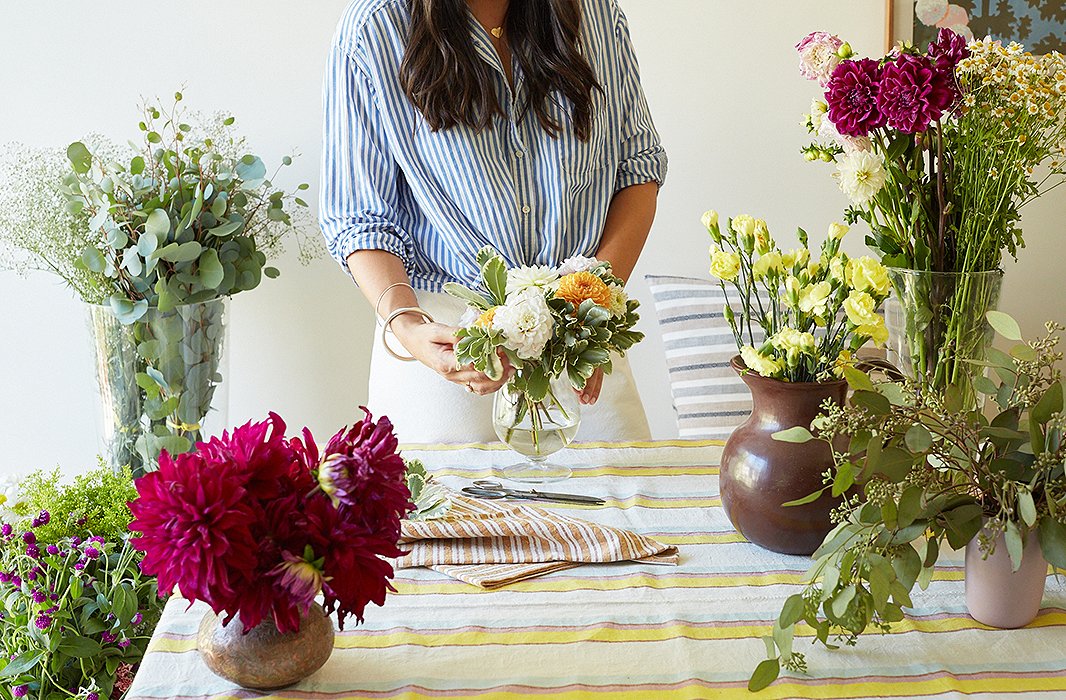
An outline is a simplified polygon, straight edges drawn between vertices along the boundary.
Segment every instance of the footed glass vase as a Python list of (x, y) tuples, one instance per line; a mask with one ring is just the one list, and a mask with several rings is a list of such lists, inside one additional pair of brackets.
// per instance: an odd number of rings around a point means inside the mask
[(978, 407), (978, 396), (973, 385), (973, 380), (984, 374), (984, 368), (977, 363), (983, 361), (994, 334), (985, 317), (986, 312), (998, 308), (1003, 271), (957, 273), (888, 268), (894, 294), (886, 301), (885, 318), (889, 334), (888, 359), (923, 390), (943, 394), (950, 387), (959, 392), (963, 407)]
[(121, 324), (108, 306), (88, 305), (87, 312), (98, 397), (98, 433), (102, 457), (114, 470), (129, 466), (135, 478), (156, 469), (162, 449), (174, 455), (190, 451), (195, 443), (227, 425), (227, 398), (223, 377), (226, 372), (226, 348), (228, 297), (205, 302), (178, 306), (168, 311), (151, 308), (137, 322)]
[(567, 466), (549, 462), (548, 457), (569, 445), (575, 439), (580, 423), (580, 402), (566, 377), (551, 379), (547, 394), (542, 401), (535, 401), (527, 394), (516, 389), (511, 381), (494, 394), (493, 421), (495, 431), (500, 440), (524, 457), (523, 461), (503, 468), (498, 472), (502, 478), (525, 483), (544, 483), (563, 480), (570, 477), (573, 471)]

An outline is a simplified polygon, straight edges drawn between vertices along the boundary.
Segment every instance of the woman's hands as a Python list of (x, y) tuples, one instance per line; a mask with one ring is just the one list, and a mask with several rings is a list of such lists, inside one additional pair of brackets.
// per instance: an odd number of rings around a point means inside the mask
[(602, 368), (598, 367), (586, 382), (584, 389), (580, 390), (574, 390), (578, 395), (581, 403), (587, 405), (592, 405), (596, 403), (600, 394), (604, 377), (604, 373)]
[(403, 314), (392, 321), (391, 328), (397, 339), (412, 356), (447, 380), (465, 387), (473, 393), (483, 395), (494, 393), (510, 379), (514, 372), (505, 355), (501, 354), (504, 367), (504, 375), (497, 382), (470, 366), (458, 368), (454, 350), (456, 327), (440, 323), (427, 323), (415, 314)]

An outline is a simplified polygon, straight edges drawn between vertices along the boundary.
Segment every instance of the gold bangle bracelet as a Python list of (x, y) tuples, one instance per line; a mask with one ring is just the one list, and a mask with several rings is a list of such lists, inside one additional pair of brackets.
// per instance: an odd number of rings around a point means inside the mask
[(375, 317), (378, 322), (382, 320), (380, 313), (380, 305), (387, 293), (393, 289), (399, 287), (406, 287), (414, 291), (413, 286), (406, 282), (397, 282), (386, 287), (380, 294), (375, 305)]
[(407, 362), (416, 360), (415, 356), (403, 356), (399, 354), (390, 347), (387, 338), (391, 323), (399, 316), (408, 313), (413, 313), (421, 315), (427, 322), (434, 323), (435, 319), (426, 311), (418, 307), (401, 307), (391, 312), (382, 325), (381, 338), (383, 346), (387, 353), (397, 360)]

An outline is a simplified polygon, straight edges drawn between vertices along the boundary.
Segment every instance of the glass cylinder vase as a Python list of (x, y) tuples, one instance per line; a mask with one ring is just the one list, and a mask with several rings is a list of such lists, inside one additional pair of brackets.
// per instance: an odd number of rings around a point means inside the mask
[(943, 394), (950, 385), (959, 391), (964, 407), (973, 408), (978, 403), (972, 380), (983, 374), (983, 368), (972, 361), (983, 361), (994, 334), (985, 316), (988, 311), (996, 309), (999, 302), (1003, 273), (999, 270), (963, 273), (922, 271), (898, 268), (888, 268), (894, 294), (885, 303), (885, 318), (889, 334), (888, 359), (924, 390)]
[(177, 455), (191, 450), (194, 444), (227, 426), (228, 394), (223, 379), (228, 370), (226, 348), (228, 297), (179, 306), (165, 312), (152, 307), (138, 320), (128, 324), (120, 323), (109, 306), (87, 305), (87, 315), (98, 396), (97, 423), (101, 455), (114, 470), (129, 466), (136, 478), (157, 468), (161, 450)]
[(537, 401), (515, 387), (511, 381), (495, 393), (493, 411), (494, 429), (499, 439), (515, 451), (524, 456), (525, 460), (501, 469), (500, 476), (510, 480), (528, 483), (541, 483), (564, 480), (573, 473), (568, 466), (547, 462), (549, 456), (569, 445), (575, 439), (580, 423), (580, 402), (568, 379), (561, 377), (551, 380), (544, 400)]

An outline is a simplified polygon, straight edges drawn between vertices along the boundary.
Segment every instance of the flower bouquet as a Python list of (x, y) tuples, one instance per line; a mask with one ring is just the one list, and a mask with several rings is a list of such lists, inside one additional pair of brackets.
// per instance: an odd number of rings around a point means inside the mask
[(821, 474), (832, 465), (832, 452), (822, 445), (796, 447), (773, 441), (772, 432), (797, 427), (806, 428), (825, 402), (843, 403), (847, 385), (839, 379), (843, 368), (853, 364), (852, 354), (869, 339), (882, 344), (888, 332), (877, 310), (890, 291), (887, 271), (872, 257), (850, 258), (840, 251), (840, 241), (849, 229), (842, 224), (832, 224), (816, 258), (810, 251), (807, 232), (799, 230), (800, 247), (786, 252), (777, 247), (764, 221), (745, 215), (734, 217), (721, 229), (716, 211), (706, 212), (702, 221), (712, 238), (710, 273), (718, 279), (726, 298), (724, 313), (741, 354), (731, 364), (752, 392), (753, 415), (730, 435), (721, 458), (720, 486), (723, 505), (732, 523), (748, 540), (776, 552), (809, 555), (832, 527), (829, 515), (842, 494), (836, 492), (792, 508), (783, 506), (812, 492), (821, 482)]
[(516, 373), (494, 399), (494, 428), (502, 441), (531, 460), (505, 469), (503, 475), (514, 480), (541, 481), (568, 478), (569, 467), (545, 464), (546, 457), (571, 443), (579, 427), (579, 404), (572, 389), (581, 390), (597, 368), (610, 374), (612, 353), (623, 354), (644, 336), (634, 329), (639, 302), (628, 297), (621, 280), (612, 274), (610, 263), (582, 256), (571, 257), (557, 267), (535, 266), (507, 269), (503, 258), (491, 248), (483, 248), (477, 255), (483, 286), (479, 291), (451, 282), (444, 290), (470, 305), (454, 348), (458, 364), (470, 364), (495, 380), (503, 377), (505, 355)]
[[(792, 649), (795, 626), (804, 621), (814, 632), (816, 641), (833, 650), (832, 638), (851, 646), (870, 627), (886, 632), (904, 617), (916, 585), (923, 590), (930, 585), (941, 548), (966, 549), (966, 603), (972, 618), (995, 627), (1020, 627), (1032, 621), (1039, 610), (1049, 563), (1066, 570), (1066, 476), (1064, 470), (1066, 421), (1057, 334), (1063, 327), (1049, 323), (1047, 337), (1013, 346), (1008, 354), (991, 347), (987, 361), (998, 380), (980, 376), (975, 382), (979, 391), (993, 398), (999, 410), (992, 420), (965, 404), (959, 386), (935, 393), (909, 381), (873, 383), (868, 376), (851, 368), (845, 371), (854, 394), (846, 407), (830, 407), (813, 422), (822, 440), (840, 446), (822, 489), (844, 492), (857, 482), (863, 487), (834, 514), (837, 524), (816, 553), (803, 590), (788, 597), (767, 641), (769, 657), (756, 668), (748, 688), (756, 691), (774, 681), (781, 670), (806, 671), (805, 655)], [(1005, 314), (989, 311), (989, 322), (1010, 341), (1022, 339), (1017, 324)], [(807, 430), (794, 430), (777, 438), (802, 445), (814, 440)]]
[[(148, 103), (139, 126), (143, 141), (126, 149), (96, 138), (71, 144), (60, 162), (50, 155), (14, 148), (0, 179), (7, 181), (0, 198), (0, 240), (13, 254), (13, 268), (47, 270), (61, 276), (87, 303), (104, 418), (105, 454), (114, 467), (131, 466), (135, 476), (153, 468), (161, 449), (174, 454), (189, 450), (204, 434), (204, 422), (217, 403), (215, 393), (222, 381), (227, 298), (258, 286), (263, 276), (278, 276), (266, 260), (280, 253), (285, 236), (303, 227), (305, 201), (272, 185), (264, 164), (233, 131), (234, 117), (217, 116), (186, 124), (180, 92), (170, 110)], [(292, 219), (294, 207), (303, 218)]]
[[(341, 630), (348, 615), (361, 621), (366, 603), (383, 604), (393, 570), (386, 557), (397, 557), (401, 518), (410, 508), (405, 469), (389, 419), (383, 417), (375, 424), (369, 413), (350, 429), (342, 429), (320, 450), (306, 428), (301, 437), (285, 438), (285, 424), (275, 413), (263, 422), (247, 424), (198, 445), (196, 452), (160, 457), (160, 468), (135, 482), (139, 497), (131, 503), (135, 547), (145, 552), (142, 570), (158, 577), (160, 591), (176, 590), (189, 601), (205, 601), (222, 623), (209, 613), (201, 629), (202, 652), (214, 671), (248, 687), (280, 687), (306, 676), (324, 663), (332, 649), (332, 625), (314, 600), (321, 593), (325, 614), (336, 612)], [(294, 669), (285, 659), (262, 659), (252, 668), (234, 666), (234, 656), (219, 648), (222, 629), (236, 621), (240, 634), (230, 632), (232, 646), (253, 645), (256, 640), (287, 635), (297, 644), (309, 643), (311, 648), (285, 649), (286, 658), (300, 658), (308, 662)], [(330, 638), (300, 641), (301, 630)], [(254, 655), (266, 652), (254, 648), (245, 650)]]
[(981, 359), (991, 336), (984, 313), (997, 305), (1004, 251), (1014, 256), (1024, 243), (1019, 225), (1022, 207), (1063, 182), (1066, 147), (1066, 59), (1057, 52), (1035, 58), (1014, 42), (1006, 46), (989, 40), (970, 42), (946, 28), (923, 51), (903, 43), (880, 59), (855, 57), (849, 45), (823, 31), (810, 34), (797, 45), (803, 76), (818, 82), (824, 93), (814, 100), (804, 123), (817, 140), (802, 150), (808, 159), (836, 163), (835, 179), (849, 198), (848, 221), (864, 220), (871, 228), (867, 242), (891, 268), (899, 309), (889, 315), (892, 354), (912, 378), (935, 390), (962, 382), (971, 401), (974, 397), (969, 359)]
[(100, 700), (120, 695), (127, 689), (131, 668), (140, 663), (163, 605), (154, 578), (143, 573), (138, 566), (143, 555), (132, 546), (126, 529), (131, 517), (127, 502), (136, 495), (129, 472), (114, 473), (102, 462), (99, 467), (77, 477), (72, 483), (61, 484), (59, 472), (37, 472), (18, 482), (19, 497), (13, 499), (0, 530), (0, 678), (0, 699), (72, 697), (81, 700)]

